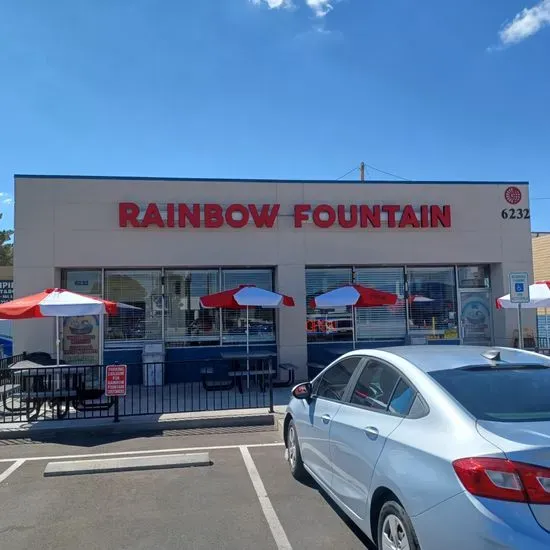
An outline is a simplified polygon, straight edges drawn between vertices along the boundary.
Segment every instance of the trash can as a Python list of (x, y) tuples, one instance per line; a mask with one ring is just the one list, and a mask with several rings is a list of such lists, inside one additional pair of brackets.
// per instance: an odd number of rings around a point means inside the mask
[(143, 373), (143, 384), (146, 386), (160, 386), (164, 384), (164, 364), (165, 356), (163, 346), (162, 344), (146, 344), (142, 353)]

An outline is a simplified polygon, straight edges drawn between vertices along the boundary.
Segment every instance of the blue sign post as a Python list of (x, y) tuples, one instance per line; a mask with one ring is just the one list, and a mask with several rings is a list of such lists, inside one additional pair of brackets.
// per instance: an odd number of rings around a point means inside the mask
[(522, 304), (529, 303), (530, 301), (528, 274), (527, 272), (513, 272), (509, 274), (510, 290), (510, 301), (517, 304), (518, 310), (518, 344), (521, 350), (524, 346), (523, 330), (522, 321)]

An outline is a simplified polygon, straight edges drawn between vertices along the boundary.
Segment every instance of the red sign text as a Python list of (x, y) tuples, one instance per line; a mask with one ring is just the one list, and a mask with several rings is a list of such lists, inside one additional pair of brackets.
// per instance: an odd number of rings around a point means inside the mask
[[(207, 228), (212, 229), (225, 227), (242, 228), (251, 224), (258, 228), (273, 228), (280, 214), (280, 204), (247, 205), (237, 203), (224, 206), (217, 204), (202, 204), (170, 203), (163, 205), (152, 203), (142, 206), (132, 202), (119, 203), (119, 226), (123, 228)], [(358, 228), (375, 229), (384, 227), (404, 229), (437, 228), (451, 228), (451, 206), (423, 204), (417, 207), (411, 205), (385, 204), (337, 205), (323, 204), (317, 205), (299, 204), (294, 206), (292, 215), (294, 228), (299, 229), (310, 223), (321, 229), (335, 228), (352, 229)]]

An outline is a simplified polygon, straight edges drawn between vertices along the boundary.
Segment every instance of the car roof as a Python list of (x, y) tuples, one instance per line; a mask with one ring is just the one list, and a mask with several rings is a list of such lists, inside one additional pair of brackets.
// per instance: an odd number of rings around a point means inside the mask
[[(533, 352), (511, 348), (497, 347), (454, 345), (419, 345), (415, 346), (408, 346), (381, 348), (377, 350), (406, 360), (425, 372), (454, 369), (474, 365), (495, 365), (494, 361), (482, 355), (490, 351), (494, 352), (499, 351), (501, 361), (506, 363), (521, 364), (539, 364), (550, 365), (550, 358)], [(370, 355), (375, 350), (355, 350)]]

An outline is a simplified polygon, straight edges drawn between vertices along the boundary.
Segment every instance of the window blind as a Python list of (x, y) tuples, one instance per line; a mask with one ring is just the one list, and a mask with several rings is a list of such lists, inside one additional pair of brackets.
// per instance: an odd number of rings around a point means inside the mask
[(219, 291), (219, 270), (174, 270), (165, 272), (165, 294), (166, 308), (165, 337), (173, 346), (176, 342), (182, 345), (218, 345), (220, 340), (220, 310), (200, 308), (200, 298)]
[(351, 307), (342, 307), (330, 309), (315, 309), (310, 307), (311, 299), (321, 294), (352, 282), (352, 268), (306, 268), (306, 275), (307, 316), (306, 327), (308, 341), (325, 341), (352, 340)]
[(361, 285), (378, 290), (397, 294), (398, 300), (395, 305), (369, 308), (355, 308), (356, 322), (356, 340), (387, 340), (404, 339), (406, 335), (406, 306), (404, 298), (404, 269), (399, 267), (389, 267), (387, 268), (360, 268), (355, 271), (355, 282)]
[[(269, 269), (227, 269), (221, 271), (222, 281), (222, 290), (229, 290), (245, 284), (253, 285), (266, 290), (273, 291), (273, 271)], [(253, 343), (266, 342), (275, 342), (275, 313), (273, 309), (249, 307), (249, 342)], [(223, 325), (222, 338), (222, 344), (242, 344), (246, 342), (246, 310), (237, 310), (223, 309), (222, 314)]]
[(133, 309), (119, 308), (119, 315), (106, 317), (106, 326), (105, 337), (107, 341), (120, 340), (156, 340), (162, 338), (162, 325), (163, 305), (160, 270), (136, 270), (132, 271), (105, 271), (105, 298), (132, 306), (139, 309)]

